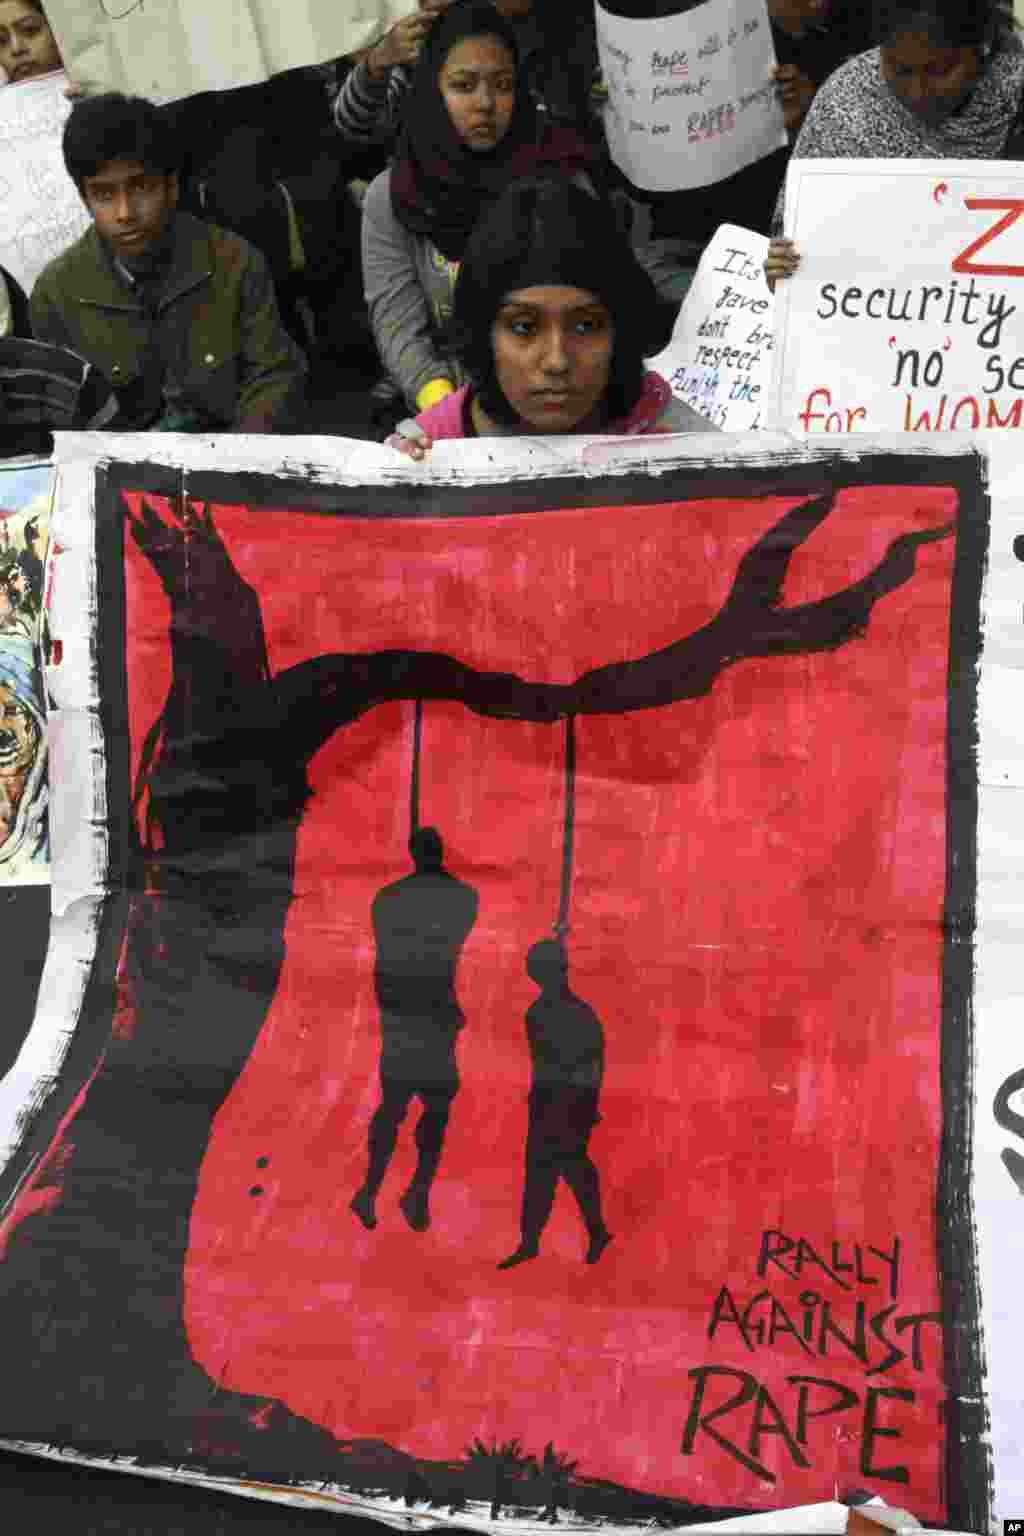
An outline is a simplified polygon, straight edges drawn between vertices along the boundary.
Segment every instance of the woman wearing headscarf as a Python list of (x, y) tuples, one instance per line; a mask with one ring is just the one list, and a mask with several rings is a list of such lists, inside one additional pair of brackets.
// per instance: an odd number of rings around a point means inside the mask
[[(879, 46), (857, 56), (838, 69), (817, 93), (793, 150), (793, 158), (845, 158), (996, 159), (1019, 156), (1019, 123), (1024, 82), (1024, 54), (1009, 0), (881, 0), (875, 15)], [(792, 242), (780, 236), (771, 240), (765, 270), (770, 284), (793, 273), (800, 259)], [(782, 195), (774, 218), (776, 231), (782, 231)]]
[(395, 164), (372, 182), (364, 203), (363, 254), (365, 293), (373, 333), (384, 362), (411, 406), (421, 410), (453, 391), (462, 380), (455, 366), (442, 355), (436, 335), (449, 316), (455, 277), (473, 225), (509, 184), (536, 170), (590, 184), (595, 162), (591, 151), (571, 127), (550, 122), (517, 79), (518, 57), (514, 32), (492, 6), (477, 0), (459, 0), (435, 20), (419, 57), (406, 101)]
[[(574, 122), (584, 133), (593, 133), (595, 106), (593, 87), (599, 70), (593, 0), (490, 0), (514, 32), (522, 66), (531, 92), (553, 116)], [(417, 0), (417, 7), (392, 26), (377, 43), (360, 58), (345, 79), (334, 103), (335, 127), (348, 142), (365, 146), (376, 145), (389, 138), (398, 126), (403, 101), (409, 87), (413, 67), (434, 18), (453, 0)]]

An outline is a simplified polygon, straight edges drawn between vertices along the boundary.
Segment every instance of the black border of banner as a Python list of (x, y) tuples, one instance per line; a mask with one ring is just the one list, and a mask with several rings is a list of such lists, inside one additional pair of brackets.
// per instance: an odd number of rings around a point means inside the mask
[(950, 486), (959, 496), (959, 520), (951, 599), (948, 679), (945, 909), (940, 1060), (943, 1117), (937, 1197), (938, 1263), (944, 1323), (945, 1414), (935, 1433), (945, 1437), (943, 1497), (951, 1526), (980, 1531), (988, 1525), (992, 1493), (977, 1251), (971, 1205), (973, 1136), (973, 988), (976, 879), (978, 661), (981, 649), (980, 602), (989, 541), (989, 503), (984, 459), (970, 447), (934, 456), (864, 450), (788, 463), (682, 463), (648, 472), (510, 480), (499, 485), (440, 483), (374, 486), (372, 506), (363, 487), (233, 471), (182, 471), (146, 462), (107, 464), (96, 471), (97, 636), (96, 653), (109, 825), (107, 891), (98, 922), (97, 944), (81, 1014), (59, 1084), (0, 1178), (0, 1197), (5, 1205), (48, 1144), (62, 1116), (87, 1081), (108, 1039), (128, 895), (139, 870), (130, 788), (125, 630), (123, 491), (301, 511), (337, 518), (454, 518), (533, 515), (547, 510), (622, 504), (624, 539), (645, 505), (724, 498), (811, 496), (860, 485)]

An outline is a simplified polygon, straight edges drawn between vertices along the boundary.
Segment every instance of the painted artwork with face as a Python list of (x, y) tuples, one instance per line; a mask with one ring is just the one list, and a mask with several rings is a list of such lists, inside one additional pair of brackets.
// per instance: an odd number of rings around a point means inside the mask
[(45, 466), (0, 470), (0, 886), (42, 883), (49, 879), (47, 756), (44, 693), (41, 659), (44, 568), (47, 550), (51, 471)]

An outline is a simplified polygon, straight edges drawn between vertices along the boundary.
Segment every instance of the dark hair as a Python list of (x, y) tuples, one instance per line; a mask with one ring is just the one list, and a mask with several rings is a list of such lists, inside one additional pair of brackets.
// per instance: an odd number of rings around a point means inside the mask
[(483, 410), (501, 424), (516, 425), (519, 419), (497, 382), (491, 332), (499, 308), (507, 293), (534, 285), (559, 284), (594, 293), (611, 312), (614, 338), (606, 403), (611, 420), (628, 415), (643, 391), (643, 358), (661, 347), (664, 329), (653, 282), (640, 266), (608, 203), (571, 182), (531, 175), (511, 185), (483, 215), (469, 239), (454, 289), (452, 317), (447, 328), (448, 347), (470, 378)]
[(428, 123), (439, 110), (447, 121), (447, 110), (440, 95), (439, 76), (450, 53), (461, 43), (471, 38), (492, 37), (502, 44), (511, 54), (517, 74), (520, 66), (520, 51), (515, 31), (488, 0), (456, 0), (433, 18), (415, 63), (409, 84), (400, 107), (400, 120), (405, 133), (415, 135), (423, 131), (424, 117)]
[(1016, 28), (1012, 0), (875, 0), (874, 33), (878, 44), (885, 45), (900, 33), (924, 33), (934, 46), (983, 48), (996, 44)]
[(117, 160), (140, 162), (148, 171), (169, 175), (178, 173), (181, 161), (174, 139), (159, 109), (147, 100), (118, 93), (107, 93), (77, 100), (65, 125), (62, 146), (66, 169), (81, 191), (85, 178), (96, 175), (102, 165)]
[(491, 35), (504, 44), (518, 65), (520, 50), (516, 29), (494, 6), (491, 0), (456, 0), (434, 16), (425, 41), (416, 62), (415, 73), (435, 74), (439, 72), (452, 49), (467, 38)]

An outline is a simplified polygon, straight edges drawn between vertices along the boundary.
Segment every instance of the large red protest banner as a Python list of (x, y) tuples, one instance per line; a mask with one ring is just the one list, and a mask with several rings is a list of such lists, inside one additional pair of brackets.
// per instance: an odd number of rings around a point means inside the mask
[(971, 905), (973, 670), (985, 521), (974, 463), (871, 459), (757, 475), (738, 470), (411, 494), (384, 487), (312, 497), (240, 477), (118, 469), (98, 511), (100, 662), (108, 771), (111, 872), (127, 879), (108, 904), (100, 946), (117, 999), (89, 1003), (94, 1056), (37, 1142), (6, 1219), (0, 1320), (15, 1363), (0, 1400), (2, 1433), (275, 1481), (315, 1478), (451, 1513), (482, 1497), (495, 1517), (562, 1508), (613, 1521), (803, 1503), (862, 1486), (942, 1520), (983, 1501), (983, 1448), (970, 1412), (972, 1297), (963, 1098)]

